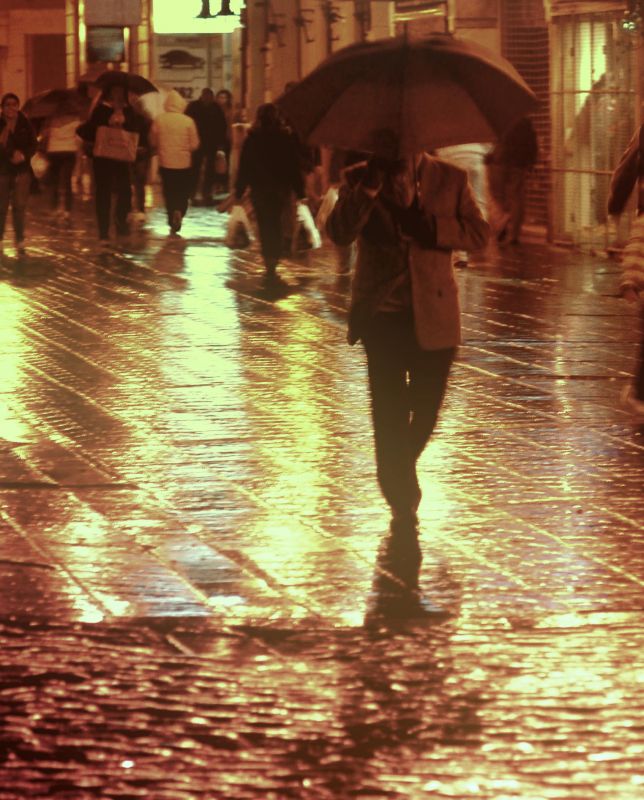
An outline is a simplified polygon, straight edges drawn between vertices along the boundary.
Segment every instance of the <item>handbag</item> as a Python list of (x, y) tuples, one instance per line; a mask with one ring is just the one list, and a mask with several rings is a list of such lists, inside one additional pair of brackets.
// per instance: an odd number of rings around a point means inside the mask
[(119, 127), (106, 126), (102, 125), (97, 127), (95, 140), (93, 150), (94, 157), (106, 158), (126, 162), (135, 162), (139, 137), (138, 132), (127, 131)]

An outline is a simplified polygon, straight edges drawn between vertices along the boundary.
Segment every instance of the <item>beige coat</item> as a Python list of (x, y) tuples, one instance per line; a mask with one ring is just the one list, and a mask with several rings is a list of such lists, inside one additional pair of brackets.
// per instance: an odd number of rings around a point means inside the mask
[(362, 187), (361, 180), (365, 172), (365, 165), (358, 165), (345, 173), (345, 182), (340, 191), (338, 201), (327, 221), (327, 231), (331, 240), (340, 245), (347, 245), (357, 239), (358, 251), (355, 273), (352, 285), (348, 339), (351, 344), (360, 339), (363, 326), (387, 297), (399, 274), (409, 266), (411, 280), (413, 309), (417, 339), (422, 349), (433, 350), (454, 347), (461, 342), (461, 329), (458, 290), (452, 265), (451, 250), (456, 249), (471, 251), (482, 248), (487, 242), (489, 229), (474, 199), (465, 171), (437, 158), (424, 155), (418, 169), (418, 185), (419, 203), (422, 210), (436, 219), (436, 249), (424, 249), (412, 241), (402, 239), (390, 213), (378, 197), (373, 198)]
[(176, 90), (171, 90), (167, 95), (164, 105), (164, 112), (160, 113), (154, 120), (151, 127), (149, 138), (152, 147), (156, 149), (160, 167), (171, 169), (186, 169), (190, 167), (192, 152), (199, 148), (199, 137), (194, 120), (184, 113), (186, 103)]

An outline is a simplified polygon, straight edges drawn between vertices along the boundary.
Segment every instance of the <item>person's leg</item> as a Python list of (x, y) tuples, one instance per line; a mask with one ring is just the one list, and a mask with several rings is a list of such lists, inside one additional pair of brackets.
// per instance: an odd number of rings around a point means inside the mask
[(285, 200), (277, 194), (264, 196), (253, 192), (252, 197), (253, 206), (256, 215), (262, 255), (268, 275), (274, 275), (276, 267), (282, 254), (282, 220)]
[(71, 213), (73, 202), (72, 177), (75, 165), (76, 157), (76, 153), (65, 153), (61, 164), (60, 185), (61, 189), (64, 194), (64, 207), (67, 214)]
[(185, 169), (181, 170), (176, 170), (176, 199), (177, 207), (181, 213), (182, 219), (187, 212), (190, 193), (190, 183), (191, 177), (189, 169)]
[(415, 462), (422, 453), (434, 430), (446, 390), (449, 374), (456, 352), (455, 348), (426, 351), (416, 349), (411, 361), (410, 376), (410, 404), (411, 408), (410, 441), (412, 456)]
[[(204, 151), (200, 148), (192, 153), (191, 180), (191, 196), (193, 201), (196, 200), (197, 194), (199, 193), (201, 169), (204, 157)], [(202, 198), (203, 196), (203, 188), (202, 190)]]
[(94, 187), (96, 214), (100, 241), (105, 241), (109, 239), (112, 181), (111, 162), (107, 162), (105, 159), (93, 158)]
[(394, 519), (404, 519), (414, 523), (417, 504), (419, 499), (410, 439), (410, 396), (407, 377), (411, 351), (414, 345), (413, 322), (411, 315), (395, 314), (378, 314), (363, 337), (367, 358), (378, 482), (384, 497), (391, 508)]
[(166, 175), (168, 196), (168, 217), (172, 232), (177, 232), (180, 230), (187, 200), (184, 196), (182, 190), (182, 186), (183, 170), (171, 169), (166, 171)]
[(644, 307), (640, 313), (641, 338), (640, 349), (639, 351), (637, 371), (635, 376), (634, 385), (635, 398), (639, 403), (644, 403)]
[(50, 196), (50, 207), (52, 211), (56, 211), (58, 206), (61, 182), (61, 172), (62, 164), (59, 153), (49, 153), (47, 155), (49, 162), (48, 178), (49, 180), (51, 193)]
[(5, 174), (0, 174), (0, 241), (1, 243), (4, 236), (7, 215), (11, 196), (13, 181), (12, 176)]
[(132, 192), (131, 175), (128, 162), (114, 162), (114, 177), (117, 197), (116, 198), (115, 219), (117, 231), (120, 235), (127, 235), (129, 232), (129, 227), (127, 219), (132, 207)]
[(147, 180), (148, 166), (148, 159), (145, 157), (140, 157), (134, 162), (133, 175), (134, 198), (138, 213), (144, 213), (145, 209), (145, 192)]
[(512, 243), (518, 243), (525, 215), (526, 201), (526, 188), (527, 174), (524, 169), (514, 168), (509, 171), (507, 188), (508, 196), (508, 209), (509, 215), (507, 240)]
[(172, 171), (164, 167), (159, 167), (159, 175), (161, 179), (163, 197), (168, 221), (168, 225), (172, 226), (172, 210), (173, 212), (172, 195), (171, 181), (170, 172)]
[(23, 244), (25, 236), (25, 220), (27, 203), (29, 198), (32, 179), (31, 171), (24, 171), (16, 175), (14, 179), (13, 195), (12, 200), (12, 214), (15, 238), (16, 245), (20, 248)]
[(208, 148), (205, 153), (204, 160), (203, 194), (203, 198), (206, 203), (210, 203), (214, 202), (213, 197), (213, 188), (215, 180), (215, 160), (216, 154), (213, 148)]

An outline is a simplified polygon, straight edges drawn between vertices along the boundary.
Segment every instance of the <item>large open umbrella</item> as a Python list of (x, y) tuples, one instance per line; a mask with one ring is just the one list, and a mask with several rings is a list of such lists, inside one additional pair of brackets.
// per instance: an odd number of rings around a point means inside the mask
[(535, 106), (537, 99), (511, 64), (488, 49), (446, 34), (436, 34), (423, 39), (412, 39), (405, 36), (352, 45), (336, 52), (276, 101), (282, 113), (302, 138), (312, 144), (322, 144), (350, 150), (378, 152), (382, 141), (390, 141), (392, 137), (382, 135), (385, 130), (398, 142), (398, 154), (407, 154), (449, 145), (494, 141), (515, 121)]
[(30, 98), (23, 104), (22, 111), (27, 117), (34, 119), (75, 114), (82, 116), (88, 111), (90, 104), (90, 99), (76, 89), (50, 89), (42, 92)]
[(97, 77), (93, 82), (95, 86), (102, 90), (114, 85), (122, 86), (129, 92), (139, 95), (158, 91), (158, 88), (148, 79), (135, 73), (123, 72), (116, 70), (107, 70)]

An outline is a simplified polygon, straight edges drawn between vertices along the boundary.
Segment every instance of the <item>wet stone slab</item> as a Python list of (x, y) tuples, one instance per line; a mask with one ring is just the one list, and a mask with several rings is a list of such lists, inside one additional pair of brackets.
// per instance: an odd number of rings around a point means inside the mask
[(458, 276), (465, 336), (435, 437), (418, 465), (422, 491), (419, 549), (387, 538), (388, 517), (376, 484), (363, 352), (345, 344), (348, 277), (338, 276), (331, 246), (284, 260), (282, 287), (265, 286), (257, 247), (232, 253), (222, 245), (226, 218), (213, 209), (191, 209), (180, 236), (170, 240), (158, 206), (118, 251), (97, 255), (92, 207), (79, 201), (71, 226), (60, 227), (45, 212), (44, 198), (32, 198), (28, 254), (19, 260), (7, 245), (0, 277), (0, 799), (152, 798), (156, 800), (343, 800), (350, 798), (481, 798), (485, 800), (638, 800), (644, 793), (642, 702), (644, 428), (618, 402), (634, 366), (638, 336), (635, 312), (614, 296), (620, 271), (615, 263), (537, 244), (479, 254)]

